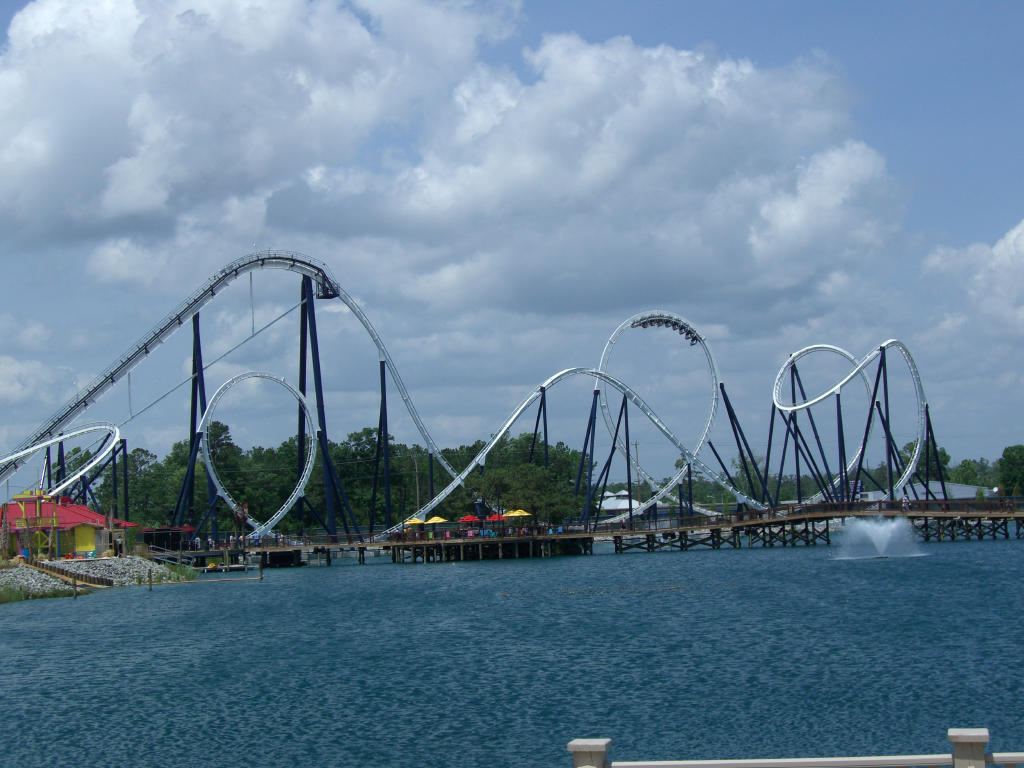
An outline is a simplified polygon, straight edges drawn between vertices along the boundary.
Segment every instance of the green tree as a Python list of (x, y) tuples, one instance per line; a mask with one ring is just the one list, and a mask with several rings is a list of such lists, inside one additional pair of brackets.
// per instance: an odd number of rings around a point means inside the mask
[[(951, 458), (948, 452), (940, 446), (937, 453), (929, 449), (926, 458), (926, 446), (923, 445), (917, 468), (917, 473), (923, 480), (926, 476), (931, 480), (936, 480), (940, 477), (939, 469), (941, 465), (942, 477), (949, 479), (950, 475), (949, 465)], [(906, 443), (900, 451), (901, 460), (905, 466), (910, 460), (917, 445), (917, 440)]]
[(985, 458), (978, 459), (965, 459), (950, 469), (950, 480), (956, 483), (980, 486), (990, 488), (999, 484), (998, 469)]
[(1011, 496), (1021, 496), (1024, 491), (1024, 444), (1005, 447), (998, 464), (999, 486), (1002, 495)]

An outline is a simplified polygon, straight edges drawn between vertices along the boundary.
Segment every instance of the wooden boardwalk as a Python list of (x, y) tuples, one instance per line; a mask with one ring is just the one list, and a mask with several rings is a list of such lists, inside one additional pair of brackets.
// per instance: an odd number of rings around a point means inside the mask
[[(355, 557), (361, 565), (374, 558), (387, 557), (394, 563), (427, 563), (532, 558), (594, 554), (595, 543), (610, 543), (615, 553), (751, 547), (787, 547), (829, 545), (835, 522), (853, 518), (907, 518), (924, 542), (1024, 538), (1024, 501), (956, 501), (911, 501), (905, 506), (900, 502), (792, 504), (761, 513), (749, 511), (731, 515), (658, 518), (657, 525), (638, 516), (631, 527), (626, 523), (568, 526), (560, 534), (542, 526), (483, 533), (479, 530), (449, 530), (432, 537), (427, 532), (414, 530), (386, 539), (339, 534), (333, 541), (324, 535), (289, 541), (282, 546), (271, 544), (229, 550), (227, 558), (230, 563), (256, 554), (267, 568), (279, 565), (329, 565), (337, 557)], [(185, 551), (182, 558), (201, 564), (224, 561), (224, 550)]]
[(759, 514), (661, 519), (657, 528), (638, 518), (632, 528), (625, 524), (570, 528), (562, 533), (551, 533), (542, 528), (521, 529), (492, 536), (453, 530), (433, 538), (424, 533), (411, 533), (388, 540), (329, 542), (322, 538), (302, 546), (309, 562), (320, 561), (324, 551), (353, 552), (361, 564), (366, 562), (368, 553), (388, 556), (393, 563), (430, 563), (593, 554), (595, 542), (611, 542), (615, 552), (737, 548), (744, 547), (789, 547), (831, 544), (831, 523), (848, 518), (907, 518), (924, 541), (943, 541), (1024, 538), (1024, 503), (961, 501), (919, 501), (904, 506), (898, 502), (876, 502), (861, 504), (836, 504), (790, 505)]

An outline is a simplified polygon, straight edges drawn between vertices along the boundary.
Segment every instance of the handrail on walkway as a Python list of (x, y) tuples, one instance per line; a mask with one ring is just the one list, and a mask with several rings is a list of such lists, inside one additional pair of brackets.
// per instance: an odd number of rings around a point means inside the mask
[(912, 768), (916, 767), (925, 768), (984, 768), (989, 765), (1000, 765), (1011, 768), (1024, 764), (1024, 752), (986, 753), (985, 748), (989, 739), (988, 728), (950, 728), (946, 734), (953, 747), (952, 753), (936, 754), (803, 758), (714, 760), (644, 761), (608, 761), (608, 754), (611, 738), (574, 739), (568, 743), (568, 751), (573, 755), (573, 768)]

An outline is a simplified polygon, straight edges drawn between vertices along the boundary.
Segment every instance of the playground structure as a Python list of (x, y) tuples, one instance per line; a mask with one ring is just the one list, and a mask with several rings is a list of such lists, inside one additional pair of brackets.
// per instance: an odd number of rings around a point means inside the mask
[[(194, 519), (197, 536), (207, 522), (216, 535), (216, 506), (223, 503), (257, 537), (267, 536), (288, 512), (302, 506), (312, 513), (329, 536), (364, 537), (327, 449), (328, 435), (315, 302), (339, 300), (359, 322), (377, 349), (379, 361), (380, 403), (374, 476), (374, 499), (379, 478), (384, 497), (384, 527), (376, 536), (388, 537), (405, 522), (393, 520), (390, 499), (387, 390), (389, 378), (428, 451), (431, 497), (407, 519), (423, 519), (475, 472), (484, 470), (488, 454), (536, 404), (531, 460), (548, 462), (548, 391), (567, 381), (592, 378), (594, 385), (574, 489), (580, 500), (579, 526), (625, 522), (650, 512), (676, 492), (680, 516), (713, 515), (693, 502), (693, 474), (716, 483), (735, 500), (737, 507), (762, 513), (780, 505), (779, 484), (789, 461), (797, 476), (797, 502), (856, 504), (864, 480), (874, 483), (891, 500), (918, 479), (927, 498), (935, 498), (930, 474), (937, 448), (920, 375), (908, 348), (897, 340), (888, 340), (859, 360), (838, 346), (813, 345), (791, 355), (775, 378), (766, 455), (755, 456), (728, 395), (706, 338), (679, 314), (658, 310), (635, 314), (613, 330), (596, 368), (572, 367), (553, 374), (528, 393), (460, 472), (445, 459), (419, 414), (384, 341), (357, 302), (340, 285), (325, 264), (294, 252), (262, 251), (238, 259), (217, 272), (0, 461), (0, 481), (8, 478), (36, 454), (46, 451), (38, 487), (50, 495), (68, 493), (83, 503), (96, 500), (91, 487), (108, 466), (113, 466), (115, 506), (118, 501), (117, 461), (121, 459), (124, 518), (128, 519), (127, 446), (119, 427), (111, 424), (74, 426), (80, 417), (174, 334), (189, 326), (192, 332), (192, 363), (187, 471), (170, 523), (177, 527)], [(233, 498), (218, 475), (205, 438), (220, 398), (238, 383), (252, 378), (274, 382), (294, 396), (299, 406), (296, 483), (292, 492), (273, 515), (258, 520)], [(238, 277), (267, 269), (286, 270), (300, 277), (299, 367), (296, 387), (271, 372), (249, 371), (226, 380), (207, 401), (199, 312)], [(703, 353), (711, 399), (699, 434), (685, 443), (628, 382), (607, 372), (613, 351), (625, 334), (651, 328), (668, 329)], [(887, 353), (898, 352), (907, 366), (916, 402), (916, 437), (909, 461), (901, 457), (892, 430)], [(665, 482), (658, 482), (630, 450), (629, 417), (631, 408), (645, 418), (680, 457), (677, 473)], [(814, 397), (807, 396), (797, 363), (818, 354), (837, 356), (851, 365), (849, 373)], [(595, 501), (602, 497), (616, 456), (624, 460), (630, 504), (626, 512), (599, 520), (591, 516)], [(857, 439), (848, 441), (842, 403), (844, 389), (862, 381), (869, 403), (866, 416), (855, 424)], [(733, 476), (709, 434), (723, 406), (734, 441), (740, 480)], [(65, 464), (64, 442), (93, 432), (105, 435), (87, 463), (71, 472)], [(864, 461), (872, 434), (881, 431), (888, 481), (882, 486), (865, 470)], [(315, 510), (304, 495), (318, 450), (322, 459), (326, 507)], [(835, 449), (825, 449), (814, 407), (825, 408), (835, 403)], [(197, 460), (207, 467), (207, 509), (191, 509)], [(603, 464), (596, 455), (599, 408), (612, 445)], [(633, 476), (651, 487), (650, 497), (633, 505)], [(452, 479), (434, 494), (434, 462)], [(772, 488), (772, 455), (777, 421), (782, 435)], [(622, 396), (614, 419), (608, 392)], [(804, 471), (815, 485), (805, 493), (800, 481)], [(944, 499), (946, 494), (940, 465), (938, 479)], [(306, 390), (311, 366), (313, 393)], [(923, 459), (924, 476), (917, 470)]]

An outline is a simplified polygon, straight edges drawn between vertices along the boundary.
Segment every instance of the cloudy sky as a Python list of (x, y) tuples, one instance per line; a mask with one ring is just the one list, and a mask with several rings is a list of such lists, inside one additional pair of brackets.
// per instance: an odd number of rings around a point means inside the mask
[[(561, 368), (596, 365), (610, 332), (633, 313), (657, 308), (683, 315), (706, 335), (751, 443), (764, 450), (774, 377), (789, 354), (811, 343), (834, 343), (860, 358), (889, 337), (903, 340), (918, 363), (939, 441), (955, 458), (998, 457), (1006, 445), (1024, 442), (1024, 221), (1021, 76), (1024, 6), (1015, 2), (473, 2), (248, 0), (38, 0), (29, 4), (0, 2), (0, 244), (6, 299), (1, 309), (0, 445), (13, 446), (223, 265), (260, 248), (295, 250), (324, 261), (380, 331), (430, 432), (442, 446), (484, 440), (538, 383)], [(206, 372), (210, 390), (240, 370), (265, 370), (296, 380), (298, 280), (278, 271), (240, 280), (201, 313), (208, 361), (284, 313), (285, 317)], [(668, 333), (634, 331), (621, 337), (609, 369), (646, 398), (686, 443), (698, 434), (708, 409), (707, 367), (702, 356)], [(161, 453), (187, 435), (187, 389), (172, 389), (187, 376), (191, 341), (179, 334), (88, 414), (124, 423), (129, 443)], [(341, 304), (319, 304), (331, 437), (377, 423), (377, 350)], [(294, 406), (269, 384), (226, 397), (223, 416), (241, 443), (276, 443), (294, 432)], [(553, 440), (581, 443), (592, 385), (579, 381), (551, 402)], [(642, 456), (671, 467), (671, 450), (638, 424), (633, 435)], [(420, 442), (392, 390), (392, 433), (405, 442)], [(905, 387), (906, 369), (893, 365), (894, 397)], [(838, 374), (834, 360), (817, 373), (821, 387)]]

